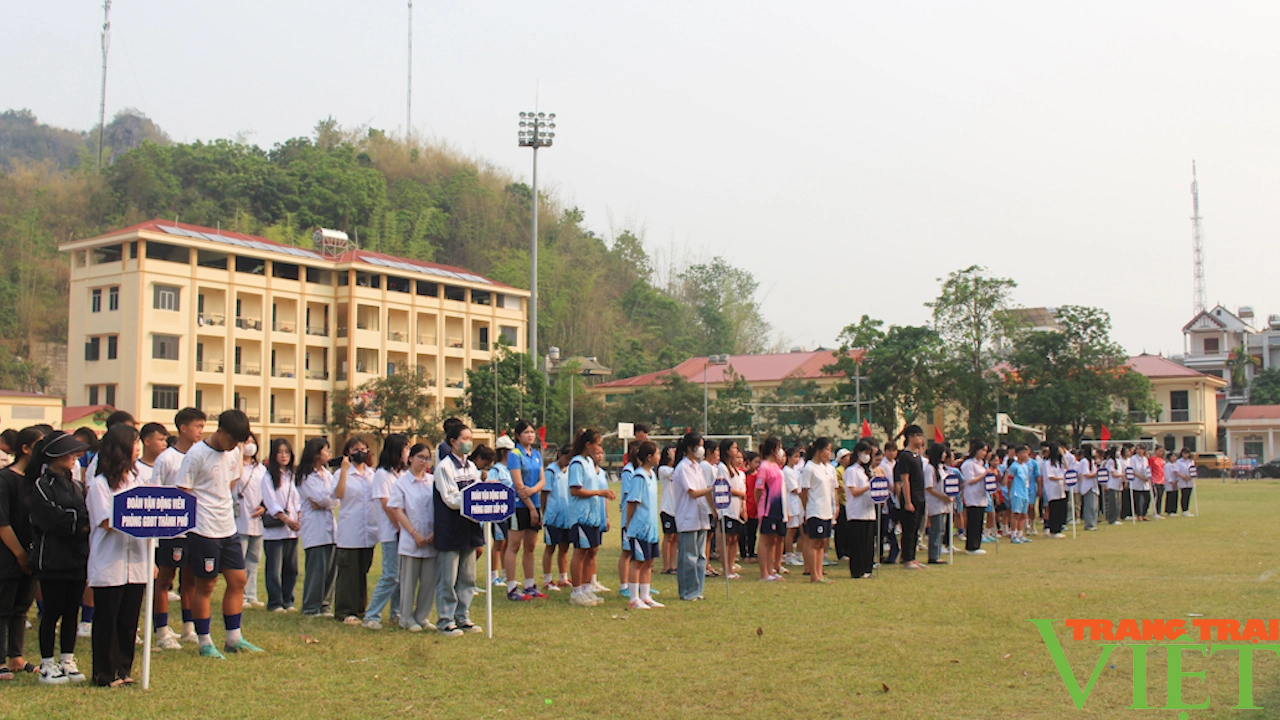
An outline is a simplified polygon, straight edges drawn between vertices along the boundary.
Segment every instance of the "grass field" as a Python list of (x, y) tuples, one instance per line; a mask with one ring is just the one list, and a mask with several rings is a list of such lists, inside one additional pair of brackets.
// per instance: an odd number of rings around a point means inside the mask
[[(1280, 527), (1272, 516), (1280, 506), (1280, 483), (1265, 480), (1239, 484), (1201, 481), (1201, 517), (1108, 528), (1064, 540), (1038, 539), (1029, 546), (1003, 546), (984, 557), (956, 556), (954, 565), (915, 572), (885, 567), (878, 579), (854, 581), (834, 567), (832, 586), (808, 586), (796, 570), (786, 583), (759, 584), (750, 565), (726, 601), (722, 581), (708, 581), (706, 603), (679, 603), (673, 576), (657, 580), (667, 609), (628, 613), (615, 591), (606, 605), (591, 609), (569, 607), (566, 597), (518, 605), (495, 597), (495, 638), (471, 635), (456, 639), (345, 627), (334, 621), (248, 610), (244, 621), (246, 637), (269, 650), (267, 656), (232, 656), (225, 662), (201, 660), (192, 649), (153, 656), (153, 690), (39, 686), (31, 675), (0, 688), (0, 717), (13, 718), (217, 717), (222, 718), (563, 718), (945, 718), (950, 719), (1179, 717), (1176, 710), (1132, 710), (1132, 653), (1118, 650), (1081, 712), (1075, 709), (1036, 629), (1025, 619), (1054, 617), (1073, 669), (1084, 684), (1100, 652), (1094, 642), (1071, 642), (1060, 620), (1067, 618), (1188, 618), (1188, 614), (1239, 619), (1276, 617), (1280, 583)], [(1266, 710), (1236, 711), (1235, 653), (1208, 660), (1187, 657), (1184, 671), (1207, 670), (1206, 686), (1191, 678), (1184, 683), (1187, 702), (1211, 701), (1210, 709), (1189, 711), (1192, 718), (1280, 718), (1280, 657), (1260, 657), (1254, 664), (1255, 701)], [(1152, 707), (1165, 703), (1165, 652), (1153, 649), (1148, 672)], [(601, 561), (601, 581), (615, 587), (616, 533)], [(82, 670), (90, 668), (89, 644), (83, 639), (78, 654)], [(483, 595), (473, 605), (473, 620), (484, 622)], [(26, 644), (31, 655), (39, 655), (33, 630)], [(215, 640), (221, 642), (220, 622), (215, 618)]]

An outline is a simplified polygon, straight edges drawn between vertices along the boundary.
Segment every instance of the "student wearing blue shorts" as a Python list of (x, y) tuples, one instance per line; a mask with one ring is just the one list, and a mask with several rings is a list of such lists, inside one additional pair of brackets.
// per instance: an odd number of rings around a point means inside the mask
[(624, 499), (627, 506), (625, 539), (630, 550), (630, 575), (633, 591), (629, 606), (632, 610), (645, 610), (664, 606), (652, 599), (650, 586), (654, 558), (660, 554), (660, 538), (658, 488), (655, 467), (659, 457), (656, 444), (647, 440), (637, 445), (633, 457), (635, 467)]
[(513, 518), (503, 565), (508, 579), (509, 593), (516, 588), (517, 556), (523, 550), (523, 570), (524, 586), (521, 594), (524, 599), (546, 599), (546, 595), (537, 589), (534, 562), (537, 537), (544, 523), (541, 514), (541, 498), (545, 485), (541, 453), (533, 445), (537, 438), (533, 425), (525, 420), (518, 420), (514, 427), (515, 443), (506, 438), (500, 438), (499, 443), (507, 439), (511, 446), (505, 463), (519, 498)]
[[(569, 543), (566, 522), (571, 526), (572, 521), (567, 519), (568, 493), (567, 472), (572, 456), (572, 446), (566, 444), (559, 448), (556, 460), (545, 467), (544, 472), (545, 486), (541, 493), (544, 511), (542, 519), (544, 536), (544, 551), (542, 560), (544, 575), (543, 591), (558, 591), (571, 586), (568, 575), (568, 553)], [(558, 580), (553, 580), (551, 565), (553, 555), (557, 556)]]
[(1031, 502), (1031, 478), (1032, 474), (1029, 449), (1025, 444), (1015, 447), (1016, 461), (1009, 464), (1006, 470), (1006, 477), (1009, 482), (1009, 502), (1012, 515), (1011, 542), (1018, 545), (1031, 541), (1025, 537), (1028, 508)]
[(569, 514), (574, 520), (571, 539), (575, 547), (571, 561), (571, 574), (574, 590), (570, 600), (571, 604), (588, 607), (604, 603), (593, 591), (591, 580), (596, 573), (596, 557), (608, 525), (605, 501), (616, 499), (617, 495), (607, 487), (607, 478), (598, 469), (598, 464), (603, 458), (602, 437), (598, 431), (588, 428), (580, 433), (573, 445), (573, 459), (569, 464), (568, 481), (570, 500), (568, 508)]

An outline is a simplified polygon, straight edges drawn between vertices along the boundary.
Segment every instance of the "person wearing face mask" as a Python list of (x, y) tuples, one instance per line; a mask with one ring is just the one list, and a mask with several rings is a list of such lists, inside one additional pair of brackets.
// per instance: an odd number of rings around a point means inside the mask
[(675, 519), (678, 536), (678, 552), (677, 573), (679, 596), (683, 601), (702, 601), (706, 572), (706, 537), (710, 528), (709, 518), (700, 501), (712, 494), (713, 488), (709, 487), (699, 464), (705, 457), (702, 435), (691, 431), (681, 439), (677, 447), (677, 456), (682, 458), (673, 472), (672, 489), (675, 494)]
[(857, 460), (846, 469), (843, 475), (843, 482), (846, 498), (845, 507), (850, 537), (849, 558), (851, 578), (860, 579), (871, 578), (875, 560), (876, 513), (875, 505), (870, 496), (870, 479), (877, 476), (884, 477), (883, 468), (872, 468), (872, 444), (866, 439), (861, 439), (853, 450)]
[(244, 603), (247, 607), (258, 609), (266, 606), (257, 598), (258, 571), (262, 552), (263, 534), (262, 516), (265, 510), (262, 504), (262, 479), (266, 474), (266, 468), (257, 461), (258, 448), (255, 435), (251, 434), (249, 440), (242, 445), (243, 465), (240, 477), (233, 491), (236, 498), (236, 524), (246, 568), (246, 581)]
[(445, 426), (445, 442), (450, 454), (439, 462), (434, 474), (433, 502), (434, 544), (437, 551), (436, 580), (436, 601), (438, 634), (445, 637), (459, 637), (466, 633), (479, 633), (483, 630), (469, 619), (469, 608), (476, 591), (476, 550), (485, 544), (482, 526), (461, 514), (463, 490), (480, 481), (480, 471), (467, 458), (473, 449), (472, 432), (464, 423)]
[(335, 565), (334, 606), (335, 618), (348, 625), (359, 625), (367, 608), (368, 594), (367, 576), (371, 565), (379, 531), (378, 514), (383, 512), (380, 504), (373, 496), (373, 470), (368, 464), (369, 456), (367, 443), (359, 437), (352, 437), (345, 445), (338, 479), (333, 491), (333, 498), (340, 502), (337, 521)]
[(786, 536), (789, 516), (784, 495), (784, 479), (781, 466), (785, 461), (786, 455), (779, 440), (774, 437), (767, 437), (761, 446), (761, 464), (757, 471), (757, 505), (760, 516), (759, 556), (758, 561), (761, 581), (782, 581), (781, 557), (783, 540)]

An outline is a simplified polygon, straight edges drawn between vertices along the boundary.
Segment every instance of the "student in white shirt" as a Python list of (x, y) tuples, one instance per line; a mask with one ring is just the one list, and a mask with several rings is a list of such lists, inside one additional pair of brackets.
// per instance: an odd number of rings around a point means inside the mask
[(1113, 446), (1106, 451), (1103, 466), (1107, 471), (1106, 490), (1104, 510), (1106, 522), (1111, 525), (1120, 525), (1120, 519), (1122, 507), (1121, 495), (1124, 485), (1123, 462), (1119, 456), (1117, 448)]
[(336, 523), (333, 511), (339, 504), (332, 496), (334, 480), (327, 467), (331, 454), (327, 439), (318, 436), (307, 441), (301, 454), (296, 473), (301, 501), (300, 531), (299, 536), (304, 554), (304, 574), (301, 613), (309, 617), (333, 617), (331, 606), (335, 575), (334, 554), (336, 547)]
[(135, 467), (137, 455), (137, 431), (123, 423), (109, 430), (100, 444), (98, 474), (89, 480), (86, 499), (91, 530), (88, 569), (88, 585), (94, 589), (95, 611), (93, 626), (93, 681), (98, 686), (117, 687), (134, 683), (131, 674), (139, 615), (148, 579), (146, 572), (146, 540), (133, 537), (111, 527), (114, 496), (138, 485)]
[(196, 523), (187, 538), (187, 567), (194, 577), (191, 604), (201, 658), (225, 659), (213, 643), (210, 632), (212, 593), (220, 574), (226, 585), (222, 600), (222, 612), (226, 634), (223, 647), (227, 653), (259, 653), (263, 650), (244, 639), (241, 632), (242, 613), (246, 578), (244, 558), (236, 531), (232, 485), (239, 479), (242, 462), (238, 446), (250, 436), (249, 422), (245, 413), (237, 409), (228, 409), (218, 416), (218, 428), (211, 436), (193, 446), (186, 454), (179, 472), (177, 487), (193, 495), (197, 501)]
[[(1183, 447), (1175, 467), (1181, 512), (1182, 517), (1191, 517), (1195, 516), (1190, 511), (1191, 498), (1194, 491), (1194, 479), (1191, 474), (1194, 463), (1191, 450), (1187, 447)], [(1174, 506), (1173, 512), (1167, 514), (1176, 518), (1178, 507)]]
[(928, 564), (941, 564), (941, 556), (947, 528), (947, 519), (951, 511), (951, 500), (943, 490), (943, 484), (948, 470), (945, 461), (947, 451), (944, 445), (934, 442), (929, 447), (925, 455), (926, 461), (922, 469), (924, 474), (926, 515), (928, 519), (927, 535), (928, 541)]
[[(181, 643), (196, 644), (198, 640), (192, 619), (191, 602), (193, 583), (192, 572), (185, 571), (179, 576), (183, 633), (179, 636), (168, 626), (169, 592), (179, 568), (185, 567), (186, 551), (186, 534), (175, 538), (161, 539), (157, 542), (155, 559), (156, 573), (152, 612), (155, 645), (157, 649), (174, 650), (181, 649)], [(181, 465), (186, 453), (193, 445), (202, 441), (206, 418), (205, 412), (188, 406), (175, 414), (176, 442), (160, 454), (153, 465), (152, 484), (160, 486), (177, 486)]]
[(986, 463), (990, 450), (989, 444), (980, 438), (971, 441), (968, 455), (961, 465), (962, 499), (965, 510), (965, 551), (967, 555), (985, 555), (986, 551), (981, 548), (985, 518), (989, 502), (989, 497), (985, 489)]
[(400, 615), (401, 594), (399, 588), (399, 528), (396, 518), (389, 505), (391, 490), (394, 484), (407, 468), (410, 451), (408, 436), (395, 432), (385, 439), (378, 461), (378, 467), (373, 476), (372, 493), (375, 505), (372, 511), (377, 516), (378, 534), (377, 538), (382, 554), (382, 571), (364, 615), (364, 627), (375, 630), (382, 628), (382, 609), (389, 607), (389, 619)]
[(361, 437), (351, 437), (345, 444), (339, 473), (332, 495), (339, 503), (336, 534), (334, 601), (333, 606), (336, 619), (348, 625), (358, 625), (367, 606), (368, 594), (367, 578), (378, 536), (377, 513), (381, 512), (380, 504), (373, 497), (373, 468), (368, 464), (370, 459), (367, 445)]
[(725, 539), (721, 554), (723, 572), (731, 579), (740, 579), (736, 558), (739, 537), (743, 529), (743, 509), (746, 492), (745, 474), (743, 464), (743, 457), (735, 440), (725, 439), (720, 442), (720, 452), (721, 462), (717, 468), (717, 477), (726, 477), (730, 486), (730, 505), (724, 515)]
[[(900, 551), (898, 540), (895, 531), (898, 499), (896, 493), (891, 492), (881, 515), (881, 537), (889, 545), (888, 556), (885, 556), (883, 547), (877, 549), (880, 559), (880, 563), (892, 565), (897, 562)], [(891, 487), (895, 484), (894, 475), (897, 457), (899, 450), (896, 441), (891, 440), (884, 445), (879, 467), (885, 471), (885, 477), (890, 479)]]
[(484, 533), (480, 524), (462, 515), (463, 490), (480, 481), (480, 472), (467, 457), (473, 449), (472, 431), (461, 422), (445, 426), (445, 446), (450, 453), (440, 460), (435, 470), (433, 499), (434, 545), (438, 552), (436, 574), (438, 633), (445, 637), (459, 637), (467, 633), (480, 633), (483, 629), (471, 621), (468, 612), (476, 591), (476, 570), (477, 550), (484, 546)]
[(393, 484), (387, 504), (388, 510), (395, 518), (400, 529), (397, 552), (399, 561), (400, 625), (411, 632), (438, 629), (429, 620), (436, 595), (436, 562), (437, 552), (434, 546), (434, 478), (428, 470), (432, 460), (432, 447), (419, 443), (409, 448), (409, 468)]
[(159, 457), (168, 447), (168, 440), (169, 436), (167, 430), (161, 423), (148, 423), (142, 427), (139, 433), (142, 450), (135, 469), (137, 473), (140, 484), (149, 485), (155, 484), (153, 480), (155, 464)]
[(1145, 445), (1138, 445), (1135, 449), (1135, 453), (1130, 459), (1130, 466), (1134, 472), (1134, 479), (1131, 485), (1133, 497), (1134, 513), (1139, 521), (1149, 521), (1148, 513), (1151, 499), (1151, 471)]
[(263, 516), (264, 553), (266, 569), (267, 610), (274, 612), (290, 612), (295, 610), (294, 596), (298, 573), (298, 532), (300, 528), (300, 494), (295, 479), (293, 450), (287, 439), (278, 438), (271, 443), (261, 490), (265, 512)]
[(1068, 497), (1065, 491), (1065, 473), (1068, 466), (1064, 459), (1062, 447), (1057, 442), (1051, 442), (1048, 448), (1049, 453), (1041, 480), (1043, 487), (1043, 492), (1047, 502), (1047, 532), (1050, 537), (1065, 538), (1063, 531), (1066, 523)]
[(1099, 489), (1097, 477), (1096, 450), (1092, 445), (1083, 445), (1077, 455), (1078, 459), (1075, 466), (1078, 478), (1077, 488), (1081, 496), (1081, 518), (1087, 531), (1096, 530), (1098, 513)]
[(806, 539), (801, 530), (804, 519), (804, 508), (801, 499), (800, 477), (805, 461), (803, 448), (794, 446), (786, 449), (786, 460), (782, 468), (784, 493), (787, 515), (787, 533), (784, 543), (783, 570), (788, 565), (804, 565)]
[(851, 535), (849, 560), (851, 576), (855, 579), (862, 579), (871, 577), (875, 561), (876, 516), (875, 505), (870, 496), (870, 477), (883, 476), (883, 468), (872, 469), (873, 445), (868, 439), (862, 439), (855, 446), (853, 453), (856, 460), (846, 468), (843, 477), (844, 491), (846, 495), (845, 509)]
[(828, 583), (823, 574), (824, 563), (828, 540), (832, 535), (834, 516), (838, 503), (835, 497), (837, 474), (832, 463), (832, 446), (829, 438), (821, 437), (812, 442), (806, 452), (806, 463), (800, 477), (800, 494), (805, 516), (804, 530), (808, 540), (804, 545), (805, 564), (811, 583)]
[[(708, 525), (709, 529), (706, 540), (705, 554), (708, 559), (706, 571), (708, 577), (717, 577), (721, 574), (708, 562), (715, 556), (716, 527), (719, 523), (718, 513), (713, 506), (713, 493), (699, 499), (699, 505), (708, 516)], [(714, 491), (713, 486), (717, 476), (717, 467), (720, 461), (720, 451), (718, 445), (713, 441), (705, 444), (704, 448), (705, 452), (704, 457), (699, 462), (699, 466), (703, 474), (706, 486)]]
[(702, 436), (695, 432), (689, 432), (681, 439), (677, 447), (677, 456), (681, 458), (673, 473), (672, 489), (675, 496), (675, 519), (678, 536), (678, 556), (677, 577), (680, 599), (687, 601), (702, 600), (706, 573), (706, 538), (710, 525), (709, 517), (700, 501), (712, 494), (713, 488), (709, 487), (699, 464), (705, 456)]
[(677, 459), (675, 446), (668, 445), (663, 448), (660, 464), (657, 469), (657, 476), (661, 492), (659, 513), (663, 537), (661, 542), (662, 574), (672, 575), (676, 573), (676, 563), (678, 535), (675, 524), (675, 494), (672, 488), (674, 470)]
[(257, 582), (263, 542), (262, 515), (266, 512), (262, 502), (262, 479), (266, 473), (265, 467), (257, 461), (258, 448), (256, 436), (251, 433), (249, 439), (242, 445), (243, 463), (240, 477), (234, 488), (234, 498), (236, 502), (236, 525), (246, 568), (246, 579), (244, 604), (251, 608), (259, 609), (266, 606), (257, 598)]

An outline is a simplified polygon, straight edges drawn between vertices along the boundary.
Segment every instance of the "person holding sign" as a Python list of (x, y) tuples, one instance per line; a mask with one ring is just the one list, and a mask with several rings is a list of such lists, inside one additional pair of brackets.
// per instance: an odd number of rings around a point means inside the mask
[(835, 491), (837, 483), (837, 472), (831, 463), (832, 457), (831, 442), (829, 438), (819, 437), (812, 442), (806, 451), (806, 463), (800, 477), (800, 497), (804, 507), (805, 523), (804, 527), (807, 540), (803, 547), (806, 570), (811, 583), (831, 584), (824, 576), (824, 563), (828, 541), (832, 536), (834, 514), (838, 504), (835, 498)]
[(720, 455), (721, 461), (717, 469), (717, 477), (724, 477), (729, 481), (731, 498), (729, 507), (723, 515), (725, 542), (721, 557), (724, 574), (730, 579), (740, 579), (738, 572), (739, 567), (736, 561), (736, 554), (739, 548), (739, 538), (744, 528), (743, 513), (743, 502), (746, 495), (746, 486), (743, 457), (736, 442), (731, 439), (725, 439), (720, 442)]
[[(672, 488), (675, 495), (675, 519), (678, 537), (677, 581), (680, 598), (686, 601), (702, 601), (706, 574), (706, 537), (710, 527), (709, 519), (700, 500), (711, 496), (714, 490), (707, 482), (698, 463), (705, 457), (702, 435), (695, 432), (685, 433), (677, 446), (677, 456), (681, 458), (673, 474)], [(761, 561), (762, 569), (765, 563), (766, 554)]]
[[(191, 614), (191, 601), (193, 582), (192, 573), (185, 568), (186, 535), (158, 540), (155, 557), (156, 575), (152, 611), (155, 644), (158, 649), (179, 650), (182, 643), (198, 643)], [(202, 440), (206, 417), (205, 413), (197, 408), (187, 407), (178, 411), (174, 418), (177, 431), (176, 442), (157, 457), (152, 469), (152, 485), (176, 486), (184, 457), (191, 447)], [(180, 636), (173, 632), (168, 625), (169, 592), (176, 575), (179, 579), (183, 630)]]
[(654, 468), (659, 458), (656, 444), (646, 440), (637, 446), (634, 455), (635, 466), (625, 500), (627, 504), (626, 527), (627, 544), (630, 548), (630, 577), (633, 581), (633, 592), (628, 609), (637, 610), (665, 607), (660, 603), (652, 599), (650, 589), (653, 562), (659, 553), (660, 530), (659, 525), (658, 483)]
[(1130, 459), (1130, 466), (1134, 476), (1131, 484), (1133, 511), (1138, 521), (1150, 521), (1148, 515), (1151, 499), (1151, 467), (1147, 457), (1147, 450), (1145, 445), (1139, 444), (1135, 449), (1135, 453)]
[(589, 427), (582, 431), (574, 441), (573, 458), (568, 469), (569, 513), (574, 520), (572, 535), (574, 550), (570, 563), (571, 580), (574, 588), (570, 598), (570, 604), (587, 607), (601, 604), (605, 601), (596, 595), (591, 583), (596, 571), (596, 557), (608, 525), (605, 501), (616, 499), (616, 494), (608, 488), (607, 478), (597, 470), (597, 457), (602, 451), (602, 438), (599, 432)]
[(445, 426), (445, 441), (449, 454), (440, 461), (434, 474), (433, 503), (434, 534), (433, 543), (438, 552), (436, 572), (436, 602), (439, 634), (446, 637), (458, 637), (466, 633), (479, 633), (483, 630), (469, 619), (470, 604), (476, 592), (476, 550), (485, 545), (485, 536), (481, 525), (462, 515), (463, 490), (480, 481), (479, 469), (467, 459), (473, 448), (471, 428), (460, 422)]
[[(133, 537), (112, 527), (114, 496), (140, 484), (135, 469), (138, 433), (132, 426), (123, 424), (110, 429), (100, 442), (96, 475), (88, 483), (86, 501), (91, 529), (87, 570), (88, 585), (94, 590), (95, 606), (92, 635), (93, 660), (92, 675), (95, 686), (111, 687), (133, 684), (131, 674), (139, 616), (147, 583), (146, 540)], [(231, 482), (229, 477), (226, 489), (229, 496)]]
[(1067, 512), (1067, 495), (1065, 491), (1065, 479), (1066, 465), (1064, 461), (1062, 446), (1053, 441), (1048, 447), (1049, 455), (1045, 464), (1043, 480), (1044, 492), (1048, 505), (1048, 521), (1047, 532), (1050, 537), (1063, 539)]
[(944, 491), (943, 485), (948, 469), (945, 462), (947, 450), (945, 446), (936, 442), (931, 444), (926, 452), (927, 463), (923, 467), (926, 497), (925, 502), (926, 514), (928, 522), (927, 532), (928, 542), (928, 564), (942, 564), (941, 557), (947, 526), (947, 518), (951, 511), (951, 499)]
[(222, 612), (226, 635), (223, 648), (228, 652), (264, 652), (241, 636), (241, 625), (246, 579), (244, 558), (236, 531), (231, 488), (240, 478), (242, 461), (237, 447), (251, 435), (246, 413), (230, 408), (219, 415), (217, 432), (188, 450), (180, 469), (177, 487), (195, 496), (197, 503), (196, 523), (187, 538), (187, 566), (194, 578), (191, 606), (202, 658), (225, 659), (214, 645), (211, 636), (211, 597), (219, 575), (223, 577), (226, 584), (222, 601)]
[(409, 449), (409, 469), (393, 484), (387, 504), (388, 511), (394, 516), (400, 529), (398, 540), (400, 626), (411, 632), (421, 632), (425, 629), (436, 630), (436, 626), (429, 621), (431, 608), (435, 604), (437, 551), (434, 545), (434, 490), (432, 474), (427, 470), (432, 460), (431, 447), (420, 442)]
[(987, 469), (986, 460), (991, 448), (986, 441), (979, 439), (972, 439), (968, 455), (961, 465), (962, 496), (965, 509), (965, 551), (967, 555), (985, 555), (986, 551), (981, 548), (983, 536), (983, 526), (989, 502), (989, 497), (985, 487)]
[[(86, 585), (90, 527), (87, 507), (82, 490), (72, 479), (72, 467), (88, 446), (71, 435), (56, 430), (35, 447), (34, 461), (26, 467), (28, 478), (35, 479), (30, 501), (30, 519), (32, 534), (30, 569), (39, 582), (44, 606), (39, 627), (39, 637), (42, 660), (39, 677), (41, 683), (55, 684), (84, 681), (85, 677), (78, 669), (74, 656), (77, 628), (76, 616)], [(55, 659), (54, 646), (60, 620), (60, 654)]]
[(843, 477), (844, 491), (846, 496), (845, 509), (849, 525), (850, 540), (849, 547), (849, 564), (851, 576), (855, 579), (866, 579), (872, 576), (876, 554), (876, 508), (870, 494), (870, 479), (875, 476), (884, 477), (883, 468), (872, 468), (873, 446), (869, 440), (863, 439), (858, 442), (853, 451), (856, 461), (846, 468)]
[(1079, 450), (1077, 463), (1075, 467), (1078, 477), (1078, 490), (1081, 497), (1081, 518), (1087, 531), (1096, 531), (1098, 512), (1099, 491), (1098, 474), (1096, 464), (1096, 449), (1091, 445), (1083, 445)]

